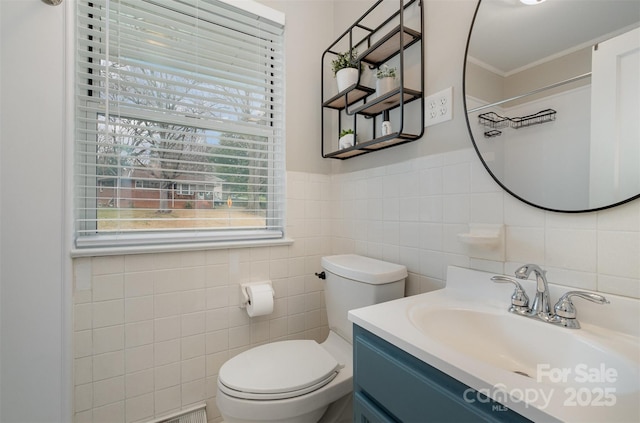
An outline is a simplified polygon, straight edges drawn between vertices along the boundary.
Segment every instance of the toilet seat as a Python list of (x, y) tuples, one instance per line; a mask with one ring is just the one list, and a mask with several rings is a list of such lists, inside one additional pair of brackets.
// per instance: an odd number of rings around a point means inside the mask
[(270, 400), (290, 398), (312, 392), (331, 382), (343, 366), (326, 350), (313, 340), (293, 340), (276, 342), (259, 346), (243, 352), (228, 361), (221, 367), (218, 377), (218, 385), (221, 391), (228, 395), (238, 398), (245, 399)]

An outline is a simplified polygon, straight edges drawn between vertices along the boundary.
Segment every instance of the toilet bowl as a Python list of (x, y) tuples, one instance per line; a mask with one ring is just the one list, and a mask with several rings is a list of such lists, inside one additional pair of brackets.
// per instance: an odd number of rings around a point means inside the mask
[[(331, 404), (352, 393), (352, 345), (335, 333), (331, 331), (327, 339), (321, 344), (309, 340), (275, 342), (248, 350), (231, 359), (220, 369), (216, 401), (226, 423), (270, 422), (293, 423), (303, 423), (318, 422)], [(242, 377), (232, 372), (254, 360), (254, 366), (248, 365)], [(259, 354), (263, 356), (259, 362), (255, 362)], [(347, 421), (351, 421), (350, 411)]]
[(325, 296), (330, 330), (327, 339), (320, 344), (311, 340), (291, 340), (274, 342), (249, 349), (228, 360), (220, 369), (218, 377), (216, 403), (225, 423), (249, 423), (262, 422), (295, 423), (344, 423), (353, 421), (350, 403), (352, 391), (353, 366), (351, 325), (347, 317), (348, 310), (402, 297), (404, 293), (404, 280), (407, 276), (406, 267), (356, 255), (336, 255), (322, 258), (322, 266), (326, 275)]

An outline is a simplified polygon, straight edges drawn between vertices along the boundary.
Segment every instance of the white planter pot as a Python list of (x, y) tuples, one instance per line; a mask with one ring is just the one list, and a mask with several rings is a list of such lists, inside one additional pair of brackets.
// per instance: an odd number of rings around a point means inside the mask
[(358, 81), (358, 69), (354, 68), (343, 68), (336, 73), (336, 78), (338, 89), (338, 93), (343, 91), (352, 85), (356, 84)]
[(387, 77), (381, 78), (376, 80), (376, 96), (380, 96), (393, 90), (397, 88), (398, 84), (398, 80), (393, 77)]
[(351, 147), (355, 144), (355, 135), (353, 134), (347, 134), (339, 138), (339, 149), (343, 149)]

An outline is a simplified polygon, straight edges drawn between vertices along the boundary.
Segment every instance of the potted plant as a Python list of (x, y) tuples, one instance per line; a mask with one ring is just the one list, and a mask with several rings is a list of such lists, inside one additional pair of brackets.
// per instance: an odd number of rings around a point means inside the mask
[(357, 50), (352, 49), (349, 51), (338, 54), (336, 58), (331, 63), (333, 72), (337, 82), (338, 90), (340, 92), (357, 83), (359, 75), (359, 67), (357, 59)]
[(396, 79), (397, 75), (397, 67), (388, 67), (386, 64), (381, 66), (376, 73), (376, 95), (380, 96), (396, 88), (397, 87), (397, 83)]
[(351, 147), (356, 144), (355, 143), (355, 134), (353, 130), (351, 129), (345, 129), (340, 132), (339, 141), (339, 149), (343, 149)]

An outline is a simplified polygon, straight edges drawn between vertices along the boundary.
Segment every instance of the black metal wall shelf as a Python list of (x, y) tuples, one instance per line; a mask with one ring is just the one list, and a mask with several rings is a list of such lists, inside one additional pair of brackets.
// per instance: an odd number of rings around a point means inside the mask
[(356, 144), (355, 146), (329, 153), (325, 157), (330, 158), (345, 159), (390, 147), (414, 141), (420, 137), (419, 135), (409, 134), (392, 133), (366, 142)]
[(402, 104), (406, 104), (412, 101), (417, 100), (422, 98), (422, 93), (418, 91), (412, 90), (405, 88), (398, 88), (396, 89), (365, 103), (353, 110), (349, 110), (349, 114), (360, 114), (371, 117), (378, 115), (387, 110), (391, 110), (398, 107)]
[(349, 105), (356, 103), (375, 92), (375, 89), (360, 85), (353, 85), (323, 103), (323, 107), (326, 107), (338, 110), (343, 110)]
[[(417, 140), (423, 136), (425, 123), (424, 98), (424, 48), (423, 44), (424, 22), (423, 0), (377, 0), (372, 7), (327, 48), (322, 56), (322, 145), (321, 150), (323, 158), (346, 159)], [(393, 58), (398, 57), (398, 74), (400, 87), (376, 97), (376, 90), (366, 85), (360, 81), (346, 89), (328, 98), (324, 97), (325, 89), (324, 85), (327, 68), (325, 59), (335, 58), (340, 53), (336, 49), (338, 45), (348, 44), (348, 51), (364, 50), (357, 58), (361, 80), (363, 70), (378, 68)], [(351, 128), (358, 134), (358, 117), (366, 119), (364, 125), (370, 125), (371, 130), (365, 133), (373, 135), (373, 139), (363, 140), (348, 148), (325, 151), (325, 144), (338, 146), (338, 134), (341, 129)], [(381, 136), (375, 125), (381, 125), (379, 117), (382, 113), (394, 109), (398, 110), (391, 119), (395, 132)], [(418, 54), (420, 66), (419, 75), (412, 77), (410, 82), (405, 70), (405, 53)], [(414, 27), (419, 25), (419, 29), (407, 27), (405, 21), (408, 10), (420, 14), (416, 17)], [(393, 6), (396, 10), (391, 13), (371, 13), (380, 7), (382, 3), (387, 3), (382, 10), (387, 11)], [(415, 126), (420, 125), (417, 133), (407, 130), (406, 122), (410, 122)], [(325, 120), (337, 123), (337, 127), (327, 131), (325, 124)], [(410, 111), (406, 110), (406, 105), (417, 100), (421, 101), (419, 107), (412, 106)], [(366, 21), (382, 15), (387, 16), (373, 25)], [(356, 34), (360, 34), (364, 31), (366, 35), (355, 40)], [(329, 113), (334, 113), (333, 117), (329, 120)], [(410, 46), (418, 45), (409, 51)]]
[(400, 52), (401, 34), (403, 44), (405, 49), (417, 42), (421, 40), (421, 33), (409, 28), (397, 26), (390, 32), (364, 52), (359, 58), (360, 61), (367, 63), (373, 66), (379, 66), (396, 55)]

